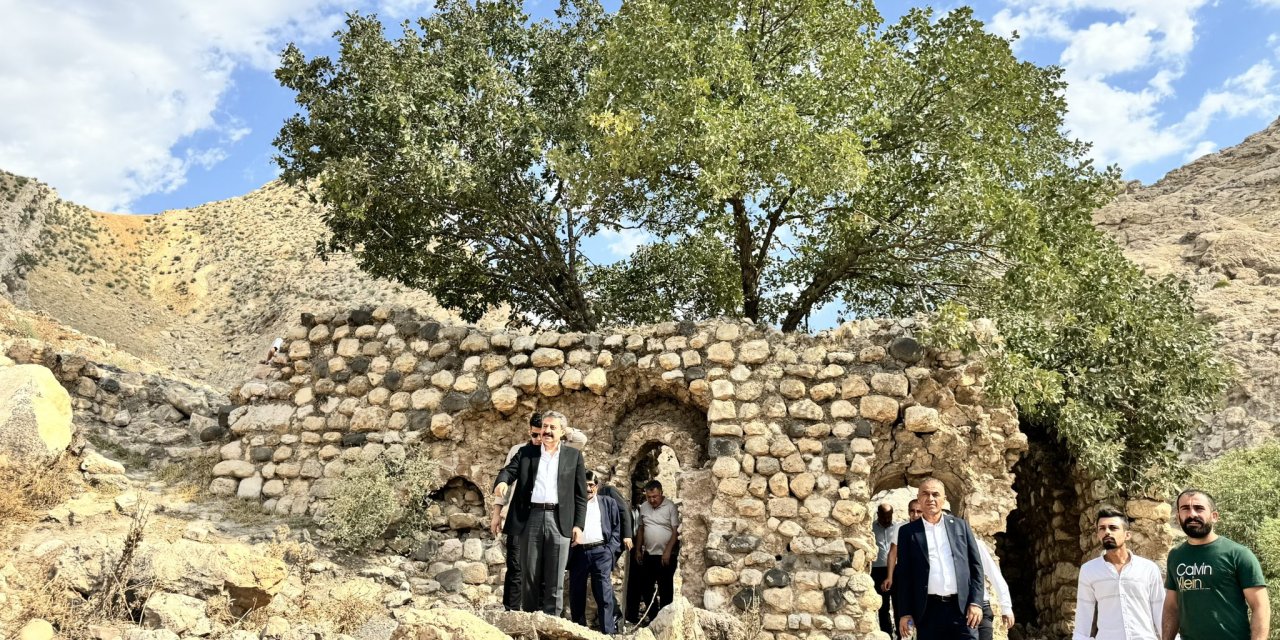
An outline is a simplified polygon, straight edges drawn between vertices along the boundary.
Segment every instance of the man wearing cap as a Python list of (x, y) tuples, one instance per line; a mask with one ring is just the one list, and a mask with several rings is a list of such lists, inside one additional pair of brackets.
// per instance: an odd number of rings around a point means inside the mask
[(524, 446), (498, 475), (494, 488), (495, 496), (506, 496), (511, 482), (517, 487), (511, 499), (507, 522), (508, 530), (519, 536), (522, 595), (521, 608), (526, 611), (540, 611), (558, 617), (563, 608), (563, 576), (567, 563), (571, 544), (580, 544), (587, 508), (586, 470), (582, 453), (575, 448), (562, 446), (561, 438), (568, 426), (567, 417), (555, 411), (543, 414), (542, 446)]
[(588, 495), (586, 522), (583, 531), (581, 544), (573, 547), (570, 552), (569, 570), (570, 574), (570, 606), (572, 621), (586, 627), (585, 609), (587, 585), (589, 581), (597, 609), (599, 629), (609, 635), (616, 633), (616, 607), (611, 578), (614, 565), (621, 546), (621, 507), (614, 499), (598, 494), (598, 480), (594, 472), (586, 471)]
[[(508, 496), (495, 497), (490, 526), (495, 537), (506, 532), (506, 572), (503, 589), (503, 607), (509, 611), (520, 610), (521, 598), (521, 573), (519, 558), (518, 536), (503, 526), (507, 510)], [(507, 466), (520, 450), (526, 446), (540, 446), (542, 435), (542, 415), (535, 411), (529, 418), (529, 443), (518, 443), (512, 446), (507, 455), (503, 467)]]

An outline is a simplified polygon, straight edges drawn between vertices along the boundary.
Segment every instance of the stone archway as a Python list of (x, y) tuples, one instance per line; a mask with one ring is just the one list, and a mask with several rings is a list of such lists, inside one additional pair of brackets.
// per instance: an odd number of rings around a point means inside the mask
[[(711, 477), (706, 469), (708, 430), (705, 412), (690, 404), (664, 396), (656, 395), (639, 399), (616, 424), (615, 437), (620, 446), (608, 466), (617, 487), (632, 506), (644, 498), (639, 490), (649, 479), (658, 479), (663, 483), (665, 495), (679, 506), (681, 515), (679, 568), (676, 579), (677, 593), (695, 602), (701, 602), (705, 564), (701, 551), (705, 546), (708, 528), (705, 519), (708, 508), (701, 508), (685, 496), (700, 495), (708, 504), (713, 492), (705, 485)], [(632, 562), (624, 563), (621, 579), (623, 585), (627, 585), (624, 604), (635, 595), (631, 590), (630, 574)]]
[(429, 495), (430, 506), (428, 510), (431, 528), (456, 534), (462, 534), (485, 531), (487, 523), (484, 492), (468, 478), (461, 476), (454, 476)]

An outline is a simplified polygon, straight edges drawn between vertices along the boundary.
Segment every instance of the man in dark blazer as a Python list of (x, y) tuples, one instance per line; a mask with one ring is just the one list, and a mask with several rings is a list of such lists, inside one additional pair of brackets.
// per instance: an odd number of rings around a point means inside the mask
[(582, 543), (571, 548), (569, 565), (570, 581), (570, 606), (572, 621), (586, 627), (586, 592), (589, 580), (597, 608), (599, 629), (608, 635), (616, 634), (616, 602), (611, 582), (612, 571), (621, 548), (621, 506), (612, 498), (599, 494), (598, 479), (592, 470), (586, 472), (588, 492), (587, 520), (583, 532)]
[(920, 519), (903, 525), (898, 530), (898, 555), (893, 579), (895, 612), (898, 617), (900, 637), (910, 637), (911, 625), (918, 630), (917, 640), (977, 640), (977, 628), (982, 618), (982, 603), (984, 596), (984, 577), (978, 543), (968, 522), (942, 511), (946, 498), (944, 485), (937, 479), (929, 478), (920, 483), (917, 495), (923, 515)]
[(579, 544), (586, 517), (587, 495), (584, 458), (579, 450), (563, 446), (562, 438), (568, 426), (566, 417), (558, 412), (547, 412), (542, 417), (543, 436), (541, 445), (525, 445), (498, 475), (494, 489), (495, 496), (504, 497), (511, 482), (516, 482), (516, 489), (509, 503), (506, 530), (518, 536), (520, 550), (522, 609), (526, 611), (541, 611), (558, 617), (563, 609), (563, 576), (567, 563), (571, 544)]

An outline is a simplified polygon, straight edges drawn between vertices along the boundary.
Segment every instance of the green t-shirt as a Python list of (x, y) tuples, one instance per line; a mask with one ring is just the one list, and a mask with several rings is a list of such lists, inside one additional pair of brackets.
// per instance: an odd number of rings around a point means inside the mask
[(1183, 640), (1249, 640), (1251, 636), (1248, 607), (1242, 589), (1266, 585), (1259, 561), (1250, 550), (1227, 538), (1219, 537), (1214, 542), (1203, 545), (1192, 545), (1185, 542), (1169, 552), (1167, 567), (1166, 588), (1178, 592), (1179, 618), (1179, 630)]

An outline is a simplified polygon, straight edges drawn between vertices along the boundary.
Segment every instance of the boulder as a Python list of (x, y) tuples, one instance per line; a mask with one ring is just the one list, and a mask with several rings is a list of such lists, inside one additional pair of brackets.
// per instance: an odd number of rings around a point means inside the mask
[(172, 543), (162, 541), (144, 542), (139, 554), (139, 580), (151, 580), (168, 591), (194, 597), (206, 599), (225, 591), (230, 598), (234, 609), (242, 612), (266, 606), (283, 587), (288, 574), (287, 567), (282, 560), (270, 557), (242, 544), (209, 544), (180, 538)]
[(726, 640), (747, 640), (746, 632), (738, 618), (728, 614), (709, 611), (694, 607), (684, 596), (677, 596), (671, 604), (659, 611), (648, 628), (654, 635), (657, 640), (704, 640), (711, 638)]
[(535, 613), (529, 612), (505, 611), (493, 613), (486, 619), (503, 633), (515, 638), (532, 640), (536, 638), (543, 640), (609, 640), (611, 637), (576, 624), (565, 618), (554, 617), (540, 612)]
[(165, 629), (184, 636), (203, 636), (211, 632), (212, 626), (205, 613), (205, 604), (202, 600), (184, 595), (165, 592), (157, 592), (148, 598), (143, 607), (143, 625), (152, 629)]
[(28, 621), (18, 632), (18, 640), (53, 640), (56, 636), (52, 625), (48, 621), (38, 618)]
[(508, 635), (499, 629), (473, 614), (465, 611), (441, 608), (432, 610), (404, 609), (396, 613), (400, 625), (392, 636), (393, 640), (507, 640)]
[(48, 369), (37, 365), (19, 365), (0, 369), (0, 460), (7, 459), (10, 463), (25, 467), (49, 465), (72, 441), (72, 409), (70, 396)]

